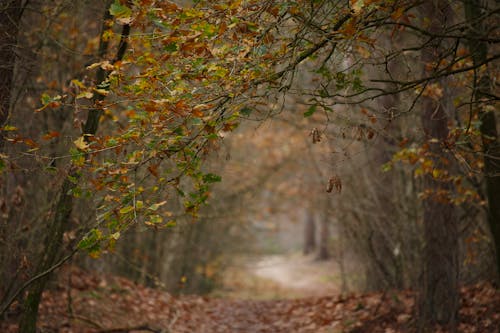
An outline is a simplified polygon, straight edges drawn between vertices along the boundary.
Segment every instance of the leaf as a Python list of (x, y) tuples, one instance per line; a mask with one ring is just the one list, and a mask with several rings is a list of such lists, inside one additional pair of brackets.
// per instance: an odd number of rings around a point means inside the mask
[(367, 59), (371, 56), (371, 52), (368, 49), (361, 45), (358, 45), (357, 48), (358, 53), (364, 58)]
[(158, 170), (158, 164), (152, 164), (147, 167), (147, 169), (153, 176), (157, 178), (159, 177)]
[(17, 127), (10, 125), (6, 125), (1, 129), (4, 131), (17, 131), (18, 129)]
[(329, 179), (329, 180), (327, 188), (327, 192), (330, 193), (335, 189), (337, 193), (341, 193), (342, 187), (341, 179), (337, 176), (334, 176)]
[(94, 91), (101, 95), (105, 96), (109, 94), (109, 91), (107, 89), (103, 89), (95, 88)]
[(244, 117), (249, 117), (253, 110), (250, 108), (246, 106), (244, 107), (239, 111), (241, 115), (246, 116)]
[(204, 116), (204, 115), (203, 111), (208, 109), (209, 107), (209, 105), (205, 104), (200, 104), (193, 107), (192, 114), (196, 117), (200, 118)]
[(81, 150), (85, 151), (86, 150), (89, 148), (89, 145), (85, 140), (84, 136), (82, 136), (73, 142), (78, 149)]
[(312, 137), (312, 143), (315, 144), (319, 142), (321, 142), (322, 136), (321, 138), (321, 133), (316, 127), (312, 129), (309, 135), (310, 136)]
[(111, 15), (117, 18), (123, 18), (130, 17), (132, 13), (131, 9), (126, 6), (122, 5), (119, 0), (115, 0), (115, 1), (110, 7), (109, 11)]
[[(80, 88), (81, 89), (86, 89), (86, 87), (81, 81), (74, 79), (72, 81), (71, 79), (71, 84), (72, 84)], [(90, 66), (92, 66), (91, 64)]]
[(134, 209), (134, 207), (130, 205), (124, 207), (119, 210), (120, 214), (123, 214), (124, 215), (133, 211)]
[(161, 201), (163, 202), (156, 203), (152, 205), (147, 209), (154, 211), (159, 210), (157, 209), (167, 203), (167, 201)]
[(95, 251), (99, 249), (99, 243), (98, 243), (102, 238), (102, 232), (97, 229), (93, 229), (89, 231), (89, 233), (78, 243), (78, 248), (85, 250), (91, 251)]
[(311, 105), (305, 113), (304, 111), (304, 117), (309, 117), (315, 113), (317, 109), (317, 105)]
[(221, 176), (215, 174), (209, 173), (204, 175), (203, 176), (203, 182), (207, 183), (211, 183), (220, 182), (222, 180)]
[(76, 97), (76, 99), (84, 98), (88, 99), (92, 98), (94, 94), (92, 92), (88, 91), (86, 91), (79, 93)]
[(390, 161), (388, 162), (383, 164), (381, 168), (383, 172), (389, 172), (391, 169), (392, 171), (393, 165), (392, 161)]
[(159, 215), (155, 214), (149, 216), (149, 220), (144, 223), (147, 225), (157, 225), (163, 222), (163, 218)]
[(60, 133), (56, 131), (52, 131), (46, 134), (42, 137), (45, 140), (50, 140), (52, 139), (60, 136)]
[(352, 8), (353, 12), (358, 13), (362, 10), (364, 5), (365, 5), (363, 0), (350, 0), (349, 3), (350, 1), (351, 10)]
[(175, 42), (171, 42), (164, 46), (164, 50), (167, 52), (171, 53), (175, 52), (179, 50), (178, 44)]
[(43, 106), (35, 110), (35, 112), (39, 112), (43, 110), (48, 107), (53, 107), (51, 108), (59, 107), (61, 104), (60, 100), (64, 97), (60, 95), (53, 96), (52, 98), (49, 94), (43, 93), (41, 97), (41, 101)]

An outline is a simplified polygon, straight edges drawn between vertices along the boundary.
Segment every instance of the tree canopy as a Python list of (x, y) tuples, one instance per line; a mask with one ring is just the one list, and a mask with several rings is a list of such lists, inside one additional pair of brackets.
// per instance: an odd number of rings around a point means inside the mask
[[(14, 80), (12, 61), (0, 88), (2, 132), (0, 167), (5, 180), (27, 166), (54, 180), (50, 212), (42, 218), (48, 230), (36, 273), (14, 296), (7, 299), (4, 311), (21, 291), (37, 280), (40, 286), (31, 289), (27, 303), (38, 304), (46, 275), (80, 249), (97, 258), (103, 250), (114, 248), (124, 232), (132, 225), (145, 225), (156, 230), (176, 227), (178, 215), (170, 203), (180, 197), (184, 213), (196, 219), (200, 207), (210, 201), (212, 184), (222, 181), (219, 175), (204, 164), (209, 153), (216, 150), (227, 135), (245, 121), (263, 121), (291, 108), (317, 124), (309, 130), (313, 145), (327, 138), (335, 147), (335, 137), (346, 137), (345, 127), (352, 140), (370, 142), (379, 137), (398, 147), (380, 166), (386, 172), (401, 164), (407, 165), (413, 177), (423, 183), (418, 195), (423, 204), (424, 237), (427, 241), (424, 257), (433, 259), (423, 267), (427, 279), (421, 311), (426, 320), (456, 324), (457, 296), (458, 208), (487, 209), (490, 233), (500, 258), (500, 149), (497, 130), (498, 104), (498, 6), (494, 1), (465, 0), (461, 2), (400, 0), (393, 1), (371, 0), (331, 1), (324, 0), (268, 1), (245, 0), (180, 2), (145, 0), (114, 0), (93, 6), (102, 18), (72, 17), (67, 7), (78, 6), (62, 0), (54, 2), (9, 1), (5, 10), (15, 25), (1, 22), (11, 39), (1, 40), (2, 45), (16, 44), (17, 36), (23, 36), (20, 46), (37, 45), (36, 55), (42, 58), (36, 83), (41, 100), (25, 102), (35, 122), (45, 119), (42, 129), (24, 128), (22, 118), (29, 114), (5, 105), (14, 105), (21, 78)], [(61, 246), (73, 209), (79, 198), (92, 202), (92, 222), (78, 231), (69, 257), (62, 256)], [(333, 171), (323, 180), (328, 192), (340, 193), (344, 185), (342, 177)], [(37, 27), (29, 31), (17, 31), (23, 20), (33, 19)], [(63, 55), (51, 52), (51, 43), (63, 46)], [(450, 299), (447, 311), (436, 299)], [(2, 62), (12, 56), (9, 50), (0, 54)], [(435, 272), (436, 260), (440, 260), (444, 272)], [(443, 295), (430, 294), (443, 283)], [(421, 125), (400, 122), (408, 117)], [(457, 292), (450, 298), (450, 288)]]

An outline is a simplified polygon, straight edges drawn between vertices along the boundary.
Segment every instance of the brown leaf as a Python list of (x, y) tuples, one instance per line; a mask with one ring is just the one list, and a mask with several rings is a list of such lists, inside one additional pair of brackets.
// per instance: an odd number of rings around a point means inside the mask
[(341, 193), (342, 187), (341, 179), (337, 176), (334, 176), (329, 179), (329, 180), (327, 188), (327, 192), (330, 193), (335, 189), (337, 193)]
[(322, 138), (321, 139), (321, 134), (317, 128), (313, 128), (310, 133), (309, 136), (313, 137), (312, 138), (312, 143), (314, 144), (320, 142)]

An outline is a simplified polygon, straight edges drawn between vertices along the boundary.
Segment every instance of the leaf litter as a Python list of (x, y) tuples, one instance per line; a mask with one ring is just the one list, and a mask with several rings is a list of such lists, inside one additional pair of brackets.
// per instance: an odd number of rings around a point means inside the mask
[[(121, 277), (97, 275), (73, 266), (60, 273), (59, 278), (51, 290), (44, 292), (40, 309), (39, 328), (41, 332), (82, 333), (127, 332), (214, 333), (299, 333), (338, 333), (343, 332), (360, 333), (364, 332), (377, 333), (415, 332), (415, 293), (408, 290), (372, 293), (328, 296), (280, 300), (252, 300), (194, 296), (173, 296), (167, 292), (141, 285)], [(489, 283), (484, 282), (462, 288), (459, 331), (465, 333), (497, 333), (500, 326), (500, 292)], [(21, 310), (19, 304), (13, 304), (0, 326), (0, 332), (18, 332), (16, 322)], [(447, 332), (444, 328), (436, 327), (435, 332)]]

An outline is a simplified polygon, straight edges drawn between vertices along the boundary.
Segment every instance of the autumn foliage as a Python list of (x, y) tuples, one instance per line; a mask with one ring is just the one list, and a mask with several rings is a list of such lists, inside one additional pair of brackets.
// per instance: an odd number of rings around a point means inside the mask
[[(261, 332), (338, 330), (388, 332), (439, 324), (453, 332), (456, 327), (464, 332), (487, 331), (498, 325), (498, 294), (487, 284), (463, 288), (459, 305), (458, 286), (472, 270), (465, 265), (474, 261), (475, 249), (481, 249), (480, 264), (490, 270), (481, 276), (494, 279), (500, 264), (500, 146), (497, 129), (498, 89), (498, 5), (492, 1), (465, 0), (459, 3), (443, 0), (431, 2), (362, 0), (341, 1), (283, 0), (192, 1), (118, 0), (80, 4), (65, 0), (25, 2), (12, 0), (1, 11), (0, 27), (8, 31), (0, 43), (0, 61), (6, 64), (0, 88), (0, 164), (1, 190), (0, 263), (5, 268), (0, 276), (10, 281), (0, 286), (1, 310), (5, 314), (14, 303), (22, 310), (21, 329), (34, 333), (38, 304), (52, 272), (83, 251), (95, 260), (104, 254), (123, 251), (125, 260), (151, 258), (158, 270), (162, 256), (169, 257), (167, 265), (177, 269), (173, 285), (195, 271), (211, 289), (214, 267), (223, 267), (219, 239), (209, 233), (215, 230), (235, 239), (241, 217), (210, 218), (208, 203), (234, 215), (228, 203), (247, 192), (267, 192), (262, 202), (270, 203), (272, 198), (294, 196), (287, 208), (322, 212), (322, 259), (328, 258), (328, 225), (334, 219), (341, 238), (359, 251), (354, 255), (367, 261), (367, 289), (419, 288), (420, 305), (412, 303), (412, 292), (400, 291), (344, 297), (262, 302), (186, 298), (174, 299), (123, 280), (111, 281), (83, 274), (82, 288), (100, 287), (110, 299), (123, 303), (130, 295), (162, 306), (174, 331), (182, 332), (206, 324), (206, 331), (237, 329), (238, 323), (224, 324), (222, 318), (235, 316)], [(271, 118), (299, 127), (301, 137), (281, 129), (252, 146), (258, 152), (273, 140), (281, 148), (263, 164), (265, 176), (239, 169), (224, 197), (213, 188), (222, 180), (223, 158), (214, 158), (247, 122), (263, 123)], [(50, 325), (49, 315), (61, 316), (58, 289), (45, 294), (41, 325)], [(292, 167), (279, 187), (273, 173), (291, 160), (309, 171), (299, 176)], [(162, 244), (160, 233), (179, 230), (187, 236), (168, 238), (171, 253)], [(347, 165), (363, 154), (369, 159), (362, 173)], [(142, 281), (156, 281), (146, 273), (149, 262), (138, 269)], [(104, 332), (108, 328), (102, 316), (91, 329)], [(151, 320), (158, 318), (153, 307), (137, 307), (132, 312), (152, 312)], [(118, 283), (127, 297), (116, 296), (109, 287)], [(93, 300), (75, 295), (75, 308)], [(151, 238), (127, 235), (130, 230), (151, 234)], [(138, 240), (148, 257), (129, 245)], [(247, 175), (255, 176), (253, 186), (247, 185)], [(212, 228), (211, 219), (225, 222)], [(67, 328), (74, 326), (71, 310)], [(249, 210), (251, 203), (238, 203)]]

